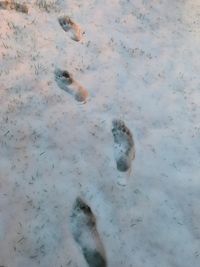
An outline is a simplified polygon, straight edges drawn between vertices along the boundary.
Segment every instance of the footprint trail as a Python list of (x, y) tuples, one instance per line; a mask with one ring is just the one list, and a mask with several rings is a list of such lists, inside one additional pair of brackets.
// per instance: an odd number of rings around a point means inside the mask
[(104, 247), (101, 241), (97, 228), (96, 223), (96, 219), (91, 209), (81, 198), (77, 198), (74, 205), (72, 212), (71, 219), (70, 223), (71, 223), (72, 234), (75, 240), (81, 248), (83, 255), (89, 267), (105, 267), (107, 266)]

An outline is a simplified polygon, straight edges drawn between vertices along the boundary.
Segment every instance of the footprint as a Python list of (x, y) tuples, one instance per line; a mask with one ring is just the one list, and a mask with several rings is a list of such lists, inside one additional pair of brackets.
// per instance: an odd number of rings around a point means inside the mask
[(78, 25), (73, 21), (72, 20), (69, 16), (64, 16), (59, 18), (58, 19), (59, 23), (65, 32), (70, 32), (71, 34), (71, 39), (78, 42), (79, 41), (82, 39), (82, 34), (83, 34), (79, 25)]
[(0, 9), (9, 10), (15, 10), (15, 11), (24, 13), (28, 14), (28, 10), (27, 6), (23, 4), (19, 4), (12, 1), (0, 1)]
[(76, 81), (74, 80), (73, 76), (69, 72), (64, 70), (56, 69), (54, 73), (55, 75), (55, 80), (60, 88), (72, 95), (74, 96), (75, 100), (85, 103), (87, 101), (88, 95), (89, 95), (87, 90), (81, 85)]
[(101, 241), (96, 225), (96, 219), (91, 209), (81, 198), (77, 198), (74, 205), (71, 217), (71, 219), (70, 223), (71, 223), (72, 234), (76, 242), (77, 242), (81, 249), (85, 259), (88, 264), (89, 267), (105, 267), (107, 266), (104, 247)]
[(122, 172), (127, 172), (125, 171), (131, 170), (131, 165), (132, 161), (135, 157), (135, 148), (132, 134), (123, 121), (118, 119), (116, 119), (112, 121), (112, 127), (113, 125), (112, 131), (114, 139), (114, 148), (115, 158), (117, 166), (117, 169)]

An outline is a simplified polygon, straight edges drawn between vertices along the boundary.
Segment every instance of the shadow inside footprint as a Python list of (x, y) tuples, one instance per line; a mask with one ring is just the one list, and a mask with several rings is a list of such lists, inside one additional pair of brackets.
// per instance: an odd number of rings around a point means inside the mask
[(67, 92), (72, 95), (74, 95), (74, 94), (73, 90), (69, 88), (69, 84), (70, 86), (73, 82), (73, 79), (70, 73), (67, 71), (59, 69), (56, 69), (54, 73), (55, 77), (55, 80), (58, 86), (63, 90)]
[(124, 172), (128, 171), (131, 167), (132, 160), (135, 158), (135, 148), (132, 134), (131, 132), (122, 120), (121, 120), (116, 119), (112, 121), (113, 129), (112, 127), (112, 132), (114, 140), (114, 147), (115, 157), (117, 168), (119, 171)]
[(56, 81), (63, 90), (66, 90), (68, 85), (72, 84), (73, 80), (72, 76), (68, 71), (59, 69), (56, 69), (54, 73), (55, 75), (55, 79)]
[(87, 263), (88, 263), (89, 267), (106, 267), (106, 262), (105, 260), (99, 252), (95, 250), (88, 250), (87, 248), (83, 248), (82, 251)]
[(28, 8), (27, 6), (23, 4), (19, 4), (12, 1), (0, 1), (0, 9), (9, 10), (15, 10), (15, 11), (24, 13), (28, 14)]
[(81, 40), (82, 36), (81, 30), (79, 26), (73, 21), (72, 20), (69, 16), (64, 16), (59, 18), (58, 17), (58, 21), (60, 25), (65, 32), (70, 32), (70, 30), (72, 34), (71, 36), (72, 40), (77, 41), (77, 42)]
[(71, 29), (72, 23), (71, 19), (69, 17), (65, 16), (63, 17), (58, 18), (59, 23), (61, 27), (62, 27), (65, 32), (67, 32)]
[(75, 240), (79, 245), (81, 249), (85, 259), (88, 264), (89, 267), (105, 267), (107, 266), (104, 248), (97, 230), (96, 223), (96, 219), (91, 209), (81, 198), (77, 198), (73, 208), (70, 224), (71, 223), (72, 234)]
[(57, 69), (55, 71), (54, 70), (55, 80), (57, 84), (61, 89), (74, 96), (75, 100), (79, 102), (85, 103), (88, 97), (88, 93), (86, 89), (73, 79), (72, 75), (67, 71), (65, 70)]

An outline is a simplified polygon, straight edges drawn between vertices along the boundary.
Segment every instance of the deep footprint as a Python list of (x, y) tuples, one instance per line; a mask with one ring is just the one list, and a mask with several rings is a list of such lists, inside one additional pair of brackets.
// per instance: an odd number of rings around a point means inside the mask
[(71, 39), (78, 42), (79, 41), (82, 39), (82, 33), (81, 29), (71, 18), (67, 16), (63, 16), (63, 17), (58, 18), (59, 23), (62, 28), (65, 32), (70, 32), (71, 34)]
[(122, 172), (125, 172), (131, 169), (131, 165), (132, 161), (135, 157), (135, 148), (132, 134), (131, 132), (122, 120), (120, 120), (116, 119), (112, 121), (112, 127), (113, 125), (112, 131), (114, 139), (114, 146), (115, 158), (117, 166), (117, 169)]
[(0, 1), (0, 9), (9, 10), (15, 10), (15, 11), (24, 13), (28, 14), (28, 10), (27, 6), (23, 4), (19, 4), (11, 1)]
[(55, 75), (55, 80), (57, 84), (60, 88), (73, 96), (78, 102), (83, 102), (84, 104), (87, 100), (88, 96), (88, 91), (81, 85), (76, 81), (74, 79), (71, 74), (67, 71), (58, 69), (56, 69), (54, 73)]
[(104, 247), (101, 241), (96, 225), (96, 219), (91, 209), (81, 198), (77, 198), (74, 205), (72, 212), (71, 219), (70, 223), (71, 223), (72, 234), (76, 242), (77, 242), (81, 249), (85, 259), (88, 264), (89, 267), (105, 267), (107, 266)]

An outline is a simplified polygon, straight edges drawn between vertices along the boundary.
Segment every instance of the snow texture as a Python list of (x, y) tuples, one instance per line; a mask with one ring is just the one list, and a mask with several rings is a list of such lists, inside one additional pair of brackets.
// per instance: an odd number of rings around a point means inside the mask
[[(65, 1), (29, 0), (16, 2), (22, 6), (0, 0), (0, 266), (7, 267), (87, 267), (86, 247), (84, 251), (76, 240), (72, 228), (72, 214), (77, 199), (83, 199), (87, 203), (89, 212), (95, 219), (95, 227), (104, 250), (107, 267), (200, 267), (200, 261), (200, 78), (199, 74), (200, 66), (200, 4), (198, 0), (73, 0)], [(136, 154), (130, 175), (117, 169), (114, 154), (114, 143), (112, 133), (112, 119), (123, 120), (133, 134)], [(58, 69), (68, 71), (89, 96), (84, 103), (75, 99), (74, 94), (60, 88), (55, 80), (55, 73)], [(61, 27), (58, 19), (66, 16), (75, 23), (70, 31)], [(72, 39), (75, 29), (80, 29), (81, 39)], [(81, 230), (88, 229), (85, 225)], [(86, 242), (81, 239), (81, 245)]]

